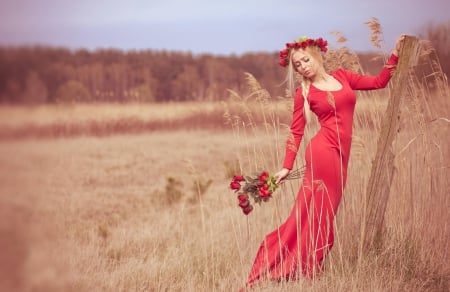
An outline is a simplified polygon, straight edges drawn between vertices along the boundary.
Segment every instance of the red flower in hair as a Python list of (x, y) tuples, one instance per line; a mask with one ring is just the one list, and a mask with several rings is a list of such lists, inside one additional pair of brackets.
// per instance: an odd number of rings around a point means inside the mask
[(288, 66), (290, 57), (291, 49), (305, 49), (309, 46), (316, 47), (322, 52), (326, 52), (327, 50), (327, 45), (328, 45), (327, 41), (321, 38), (316, 39), (312, 39), (305, 37), (303, 37), (292, 43), (286, 43), (286, 48), (280, 51), (279, 58), (279, 62), (278, 62), (280, 66), (284, 67)]
[(280, 51), (280, 57), (283, 57), (284, 58), (288, 56), (289, 54), (289, 50), (287, 49), (283, 49), (285, 50)]
[(279, 65), (283, 67), (286, 67), (288, 64), (288, 60), (287, 59), (283, 59), (279, 61)]

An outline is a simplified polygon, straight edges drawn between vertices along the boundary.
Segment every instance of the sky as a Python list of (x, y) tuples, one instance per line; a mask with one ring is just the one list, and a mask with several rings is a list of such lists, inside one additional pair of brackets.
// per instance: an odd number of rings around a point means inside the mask
[(375, 50), (370, 41), (370, 30), (364, 23), (375, 17), (380, 21), (383, 31), (385, 52), (394, 46), (396, 38), (402, 33), (418, 35), (431, 23), (437, 24), (450, 21), (450, 0), (378, 0), (374, 1), (356, 0), (206, 0), (79, 0), (75, 1), (59, 0), (0, 0), (0, 46), (40, 45), (92, 50), (110, 48), (125, 50), (154, 50), (183, 51), (199, 54), (204, 53), (226, 55), (253, 52), (270, 52), (282, 50), (285, 44), (305, 35), (312, 38), (322, 37), (328, 40), (331, 46), (338, 47), (330, 32), (339, 31), (348, 39), (347, 46), (356, 51)]

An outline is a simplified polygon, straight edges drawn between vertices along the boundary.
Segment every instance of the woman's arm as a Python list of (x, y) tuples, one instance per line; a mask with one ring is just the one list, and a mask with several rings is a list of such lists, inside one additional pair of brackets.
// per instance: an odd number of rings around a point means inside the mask
[(290, 127), (291, 131), (291, 135), (286, 143), (285, 157), (283, 165), (283, 168), (291, 170), (293, 167), (302, 137), (303, 137), (305, 125), (306, 123), (304, 115), (304, 99), (301, 88), (298, 88), (295, 95), (294, 100), (294, 106), (292, 122)]
[(352, 89), (357, 90), (367, 90), (378, 89), (386, 87), (394, 72), (395, 68), (398, 63), (398, 56), (402, 46), (405, 35), (401, 35), (397, 40), (394, 48), (390, 57), (387, 62), (383, 67), (379, 74), (376, 76), (360, 75), (349, 71), (343, 70), (346, 74), (349, 83)]
[(386, 87), (393, 73), (398, 62), (398, 57), (392, 54), (387, 62), (377, 76), (361, 75), (347, 70), (343, 70), (345, 74), (351, 88), (355, 90), (367, 90), (380, 89)]

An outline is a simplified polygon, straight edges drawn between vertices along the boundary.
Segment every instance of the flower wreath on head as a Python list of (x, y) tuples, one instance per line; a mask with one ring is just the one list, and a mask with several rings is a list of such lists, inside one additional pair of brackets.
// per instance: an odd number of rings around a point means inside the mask
[(280, 51), (279, 56), (279, 65), (283, 67), (284, 67), (288, 66), (289, 62), (290, 55), (291, 49), (300, 49), (298, 48), (304, 49), (309, 46), (315, 46), (319, 48), (321, 52), (326, 52), (327, 50), (327, 45), (328, 45), (327, 41), (321, 38), (313, 39), (312, 39), (305, 36), (300, 38), (297, 41), (289, 43), (286, 43), (286, 48)]

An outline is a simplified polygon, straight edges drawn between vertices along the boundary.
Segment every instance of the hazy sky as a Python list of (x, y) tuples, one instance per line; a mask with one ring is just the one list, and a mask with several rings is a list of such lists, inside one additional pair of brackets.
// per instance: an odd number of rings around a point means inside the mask
[(236, 54), (253, 51), (277, 51), (283, 48), (285, 43), (304, 35), (312, 37), (324, 37), (333, 44), (334, 38), (330, 35), (330, 31), (341, 31), (348, 39), (348, 46), (357, 51), (373, 49), (369, 39), (370, 31), (364, 23), (370, 20), (373, 15), (381, 21), (387, 48), (391, 49), (397, 36), (403, 33), (416, 34), (431, 22), (438, 23), (450, 20), (450, 0), (378, 0), (374, 1), (356, 0), (224, 0), (81, 0), (72, 1), (62, 0), (0, 0), (0, 46), (34, 44), (90, 49), (103, 48), (133, 49), (140, 50), (146, 49), (188, 51), (195, 53)]

